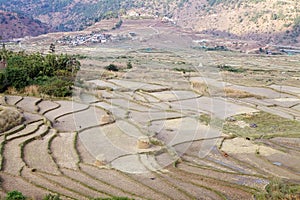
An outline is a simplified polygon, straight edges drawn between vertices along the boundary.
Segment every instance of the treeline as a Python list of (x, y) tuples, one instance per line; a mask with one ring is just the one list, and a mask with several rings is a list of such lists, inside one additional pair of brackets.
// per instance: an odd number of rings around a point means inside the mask
[(71, 87), (75, 78), (77, 72), (80, 68), (80, 64), (75, 57), (64, 54), (59, 55), (53, 54), (43, 55), (40, 53), (36, 53), (28, 54), (24, 52), (19, 52), (7, 51), (4, 47), (0, 52), (0, 59), (6, 63), (6, 67), (0, 71), (0, 92), (4, 92), (10, 89), (14, 89), (21, 93), (30, 87), (38, 91), (39, 94), (45, 94), (50, 96), (63, 97), (70, 96), (72, 92)]

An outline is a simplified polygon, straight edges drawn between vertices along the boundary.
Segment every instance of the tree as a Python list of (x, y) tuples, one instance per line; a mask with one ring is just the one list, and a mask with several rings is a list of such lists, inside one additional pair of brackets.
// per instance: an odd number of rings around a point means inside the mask
[(5, 73), (4, 75), (6, 79), (8, 82), (8, 86), (12, 86), (16, 88), (17, 89), (21, 89), (25, 87), (29, 84), (29, 78), (27, 72), (25, 68), (12, 67), (8, 67), (5, 69)]
[(55, 44), (51, 43), (49, 49), (50, 53), (55, 53)]

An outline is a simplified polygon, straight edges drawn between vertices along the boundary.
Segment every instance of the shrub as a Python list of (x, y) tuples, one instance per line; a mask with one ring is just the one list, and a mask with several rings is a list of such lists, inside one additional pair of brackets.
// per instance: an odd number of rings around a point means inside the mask
[(52, 77), (54, 78), (50, 78), (47, 80), (41, 85), (40, 84), (39, 92), (45, 94), (50, 95), (48, 96), (63, 97), (70, 96), (72, 93), (71, 86), (73, 85), (72, 82), (60, 79), (56, 77)]
[(14, 87), (17, 89), (19, 89), (23, 88), (29, 84), (29, 78), (27, 74), (27, 72), (25, 68), (9, 67), (7, 67), (5, 71), (5, 77), (7, 81), (7, 85)]
[(127, 65), (127, 69), (132, 69), (132, 67), (133, 67), (131, 62), (128, 62)]
[(50, 194), (46, 195), (43, 199), (44, 200), (61, 200), (60, 196), (59, 195)]
[(271, 180), (269, 184), (266, 187), (264, 192), (259, 193), (255, 195), (256, 199), (261, 200), (270, 200), (291, 199), (299, 199), (300, 197), (299, 190), (299, 185), (292, 185), (285, 183), (281, 180), (277, 178), (276, 178), (272, 180)]
[(26, 198), (21, 192), (14, 190), (15, 191), (8, 192), (6, 198), (5, 196), (5, 200), (25, 200)]
[(241, 68), (237, 68), (227, 65), (220, 65), (216, 67), (223, 71), (227, 71), (237, 73), (242, 73), (246, 71), (246, 70)]
[(8, 82), (7, 84), (7, 80), (5, 74), (2, 72), (0, 72), (0, 84), (1, 82), (0, 87), (0, 92), (4, 92), (7, 88)]
[(111, 71), (119, 71), (119, 69), (115, 64), (111, 64), (107, 66), (106, 65), (105, 69)]

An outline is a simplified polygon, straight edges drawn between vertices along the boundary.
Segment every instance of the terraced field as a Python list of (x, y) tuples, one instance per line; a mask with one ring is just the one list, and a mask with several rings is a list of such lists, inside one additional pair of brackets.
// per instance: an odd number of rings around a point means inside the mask
[[(117, 79), (97, 81), (90, 81), (91, 88), (75, 88), (73, 101), (61, 100), (46, 100), (34, 97), (1, 96), (2, 107), (16, 107), (25, 119), (24, 123), (1, 134), (1, 193), (16, 189), (33, 198), (39, 199), (49, 193), (58, 193), (65, 199), (89, 199), (95, 197), (127, 196), (137, 199), (252, 199), (254, 194), (264, 189), (271, 177), (276, 176), (296, 182), (300, 181), (298, 173), (300, 169), (296, 163), (300, 163), (299, 143), (290, 138), (281, 139), (275, 136), (271, 140), (261, 137), (257, 140), (250, 140), (242, 136), (230, 138), (223, 129), (224, 123), (237, 123), (228, 121), (228, 117), (244, 115), (255, 116), (261, 108), (267, 108), (269, 112), (281, 116), (281, 112), (299, 120), (299, 111), (293, 108), (299, 106), (299, 98), (294, 94), (286, 94), (285, 101), (276, 98), (278, 94), (276, 90), (264, 89), (272, 92), (274, 99), (266, 98), (261, 99), (249, 98), (242, 99), (238, 102), (220, 97), (204, 96), (193, 89), (192, 84), (206, 80), (194, 77), (190, 79), (191, 88), (184, 90), (171, 88), (151, 82), (146, 83), (129, 80)], [(210, 116), (210, 121), (205, 123), (200, 116)], [(105, 85), (105, 90), (97, 90), (97, 84)], [(221, 85), (208, 79), (207, 84)], [(239, 87), (244, 90), (251, 93), (251, 89)], [(297, 131), (293, 137), (299, 136)]]
[[(96, 197), (126, 196), (137, 199), (254, 199), (254, 195), (264, 190), (272, 178), (277, 177), (288, 183), (300, 184), (299, 168), (300, 158), (299, 132), (300, 126), (299, 65), (300, 57), (296, 55), (292, 57), (282, 56), (257, 56), (232, 52), (206, 52), (191, 48), (193, 38), (187, 33), (174, 34), (175, 28), (162, 27), (147, 23), (143, 29), (135, 29), (138, 37), (104, 46), (78, 47), (57, 47), (58, 51), (76, 53), (86, 55), (86, 59), (81, 60), (82, 66), (77, 75), (72, 99), (46, 99), (35, 97), (2, 95), (0, 99), (0, 121), (5, 109), (9, 108), (20, 114), (23, 121), (0, 133), (1, 179), (0, 195), (3, 197), (7, 191), (17, 190), (34, 199), (40, 199), (49, 193), (57, 193), (64, 199), (90, 199)], [(103, 70), (109, 63), (114, 63), (121, 69), (117, 72)], [(43, 42), (36, 38), (39, 43), (28, 46), (28, 50), (37, 51)], [(131, 30), (126, 25), (124, 29), (119, 29), (121, 35)], [(126, 64), (130, 61), (134, 68), (127, 69)], [(233, 71), (224, 71), (224, 64)]]

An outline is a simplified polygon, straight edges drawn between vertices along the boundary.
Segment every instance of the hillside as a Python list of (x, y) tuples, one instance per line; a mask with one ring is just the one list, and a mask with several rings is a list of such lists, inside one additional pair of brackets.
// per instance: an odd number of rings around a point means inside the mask
[(177, 11), (174, 16), (180, 26), (194, 29), (194, 30), (206, 33), (213, 33), (216, 35), (228, 35), (234, 37), (240, 37), (243, 39), (263, 40), (270, 43), (283, 43), (281, 42), (295, 43), (299, 34), (299, 24), (300, 20), (299, 13), (300, 7), (297, 1), (267, 0), (237, 0), (233, 1), (227, 0), (208, 0), (207, 5), (195, 0), (191, 0), (183, 9)]
[(46, 24), (44, 24), (38, 20), (36, 19), (30, 18), (20, 14), (9, 12), (0, 11), (0, 36), (4, 39), (19, 38), (31, 35), (32, 36), (36, 36), (47, 32), (48, 28)]
[[(100, 1), (90, 0), (84, 0), (80, 1), (76, 0), (55, 0), (51, 1), (41, 0), (22, 0), (18, 1), (14, 0), (10, 1), (0, 0), (0, 10), (6, 10), (13, 11), (19, 13), (24, 13), (38, 19), (43, 22), (48, 24), (50, 27), (49, 31), (69, 31), (80, 30), (92, 24), (101, 19), (108, 17), (116, 17), (118, 12), (121, 8), (121, 0), (112, 0), (108, 1), (104, 0)], [(126, 8), (126, 5), (123, 6)]]
[(164, 18), (183, 28), (191, 29), (198, 32), (211, 34), (217, 36), (264, 41), (268, 43), (293, 44), (298, 43), (300, 30), (299, 32), (300, 17), (299, 14), (300, 6), (297, 1), (289, 0), (284, 1), (282, 0), (153, 0), (149, 1), (133, 0), (103, 0), (99, 1), (91, 0), (55, 0), (51, 2), (44, 0), (32, 0), (28, 1), (22, 0), (17, 1), (15, 0), (9, 1), (0, 0), (0, 9), (7, 10), (19, 13), (23, 13), (41, 21), (49, 26), (47, 32), (60, 31), (72, 31), (81, 30), (103, 19), (120, 17), (140, 19), (149, 18)]

